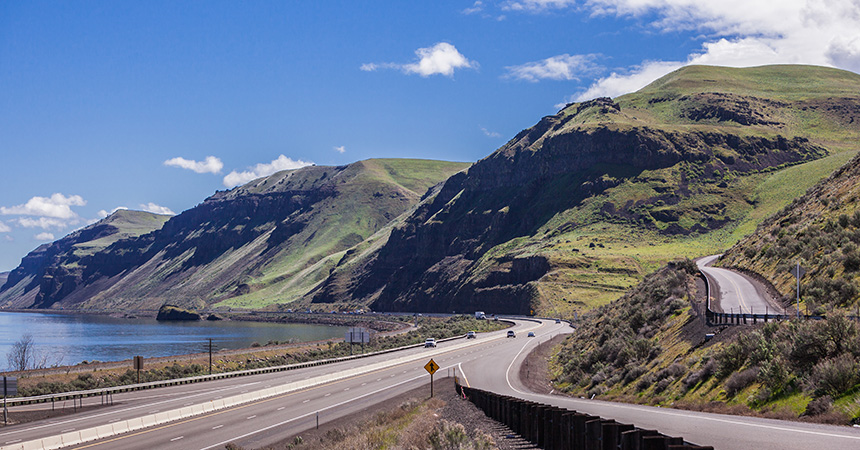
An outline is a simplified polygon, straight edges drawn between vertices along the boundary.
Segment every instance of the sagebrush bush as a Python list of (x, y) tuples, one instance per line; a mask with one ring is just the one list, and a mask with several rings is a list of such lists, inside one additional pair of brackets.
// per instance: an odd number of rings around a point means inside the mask
[(737, 393), (753, 384), (756, 381), (758, 370), (757, 368), (751, 368), (738, 372), (733, 373), (728, 379), (725, 384), (725, 389), (727, 396), (734, 397)]

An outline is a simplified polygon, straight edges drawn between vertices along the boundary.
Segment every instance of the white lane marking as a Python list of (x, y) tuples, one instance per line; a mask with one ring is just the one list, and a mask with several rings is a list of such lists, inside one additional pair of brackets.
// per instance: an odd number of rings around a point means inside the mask
[(180, 440), (184, 438), (184, 436), (180, 436), (175, 438), (174, 438), (170, 440), (172, 442)]
[(17, 440), (7, 441), (6, 440), (5, 444), (11, 444), (21, 442), (21, 439), (15, 439)]
[(281, 407), (276, 410), (279, 411), (286, 409), (285, 408), (285, 407)]
[(344, 389), (344, 391), (348, 391), (351, 389), (348, 387)]
[[(735, 425), (740, 425), (773, 430), (795, 432), (805, 434), (852, 439), (855, 440), (860, 440), (860, 436), (852, 436), (796, 429), (771, 425), (748, 423), (734, 420), (715, 418), (717, 417), (695, 416), (698, 418), (704, 420)], [(663, 408), (654, 408), (634, 407), (634, 405), (619, 404), (608, 402), (600, 402), (601, 405), (621, 409), (629, 409), (643, 411), (675, 417), (691, 418), (690, 414), (686, 413), (674, 413)], [(527, 395), (531, 397), (548, 397), (543, 395), (523, 392), (513, 387), (510, 381), (509, 374), (514, 363), (528, 345), (527, 342), (514, 357), (505, 374), (508, 386), (514, 391), (522, 395)], [(557, 398), (551, 397), (553, 401), (557, 401)]]
[(222, 424), (220, 425), (218, 425), (214, 427), (212, 427), (213, 430), (221, 428), (225, 425)]
[(331, 393), (328, 393), (323, 396), (326, 397), (327, 397), (331, 395)]
[(258, 415), (253, 415), (245, 418), (247, 419), (245, 420), (250, 420), (256, 418), (257, 416)]
[[(372, 392), (332, 405), (322, 408), (318, 410), (277, 423), (230, 439), (207, 447), (202, 448), (199, 450), (208, 450), (223, 446), (230, 442), (248, 437), (258, 433), (282, 426), (291, 422), (313, 416), (319, 412), (325, 411), (336, 408), (351, 402), (365, 398), (407, 383), (426, 378), (425, 376), (420, 375), (415, 377), (411, 378)], [(449, 368), (440, 368), (440, 370)]]
[(61, 434), (73, 431), (75, 431), (75, 428), (71, 428), (63, 430), (60, 432)]
[(365, 383), (362, 383), (361, 386), (366, 386), (367, 385), (366, 381)]
[(301, 403), (307, 403), (311, 400), (308, 399), (306, 400), (305, 400)]
[[(167, 399), (162, 401), (142, 405), (134, 406), (116, 411), (112, 411), (78, 417), (63, 421), (59, 421), (52, 424), (47, 424), (24, 428), (17, 430), (11, 430), (0, 435), (9, 435), (26, 431), (31, 431), (57, 425), (64, 425), (104, 416), (113, 416), (122, 413), (146, 408), (176, 401), (176, 399)], [(259, 384), (261, 382), (253, 382), (217, 389), (210, 389), (203, 392), (193, 391), (197, 393), (191, 395), (183, 396), (183, 398), (190, 398), (208, 395), (212, 393), (233, 390), (243, 387)], [(161, 410), (156, 410), (147, 414), (153, 414)]]

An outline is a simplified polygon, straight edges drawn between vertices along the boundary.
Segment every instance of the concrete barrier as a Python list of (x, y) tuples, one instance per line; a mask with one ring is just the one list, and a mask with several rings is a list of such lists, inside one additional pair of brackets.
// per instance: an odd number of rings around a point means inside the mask
[(74, 431), (72, 432), (68, 432), (60, 435), (63, 446), (69, 446), (76, 445), (82, 442), (81, 435), (79, 431)]
[(24, 442), (22, 445), (22, 450), (44, 450), (43, 441), (42, 443), (43, 439), (38, 441), (34, 441)]
[(130, 430), (129, 429), (128, 421), (121, 421), (113, 424), (112, 431), (113, 435), (126, 433)]
[(99, 426), (95, 428), (95, 433), (98, 437), (100, 439), (108, 437), (113, 436), (113, 427), (112, 423), (111, 424)]

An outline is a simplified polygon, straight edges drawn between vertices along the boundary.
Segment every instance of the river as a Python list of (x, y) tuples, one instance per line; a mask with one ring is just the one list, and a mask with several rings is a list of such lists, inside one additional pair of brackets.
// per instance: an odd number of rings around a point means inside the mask
[(213, 349), (232, 349), (249, 347), (255, 342), (264, 345), (270, 341), (312, 341), (345, 336), (346, 327), (320, 325), (264, 323), (236, 321), (158, 322), (154, 319), (126, 319), (97, 315), (24, 312), (0, 312), (0, 371), (8, 369), (7, 355), (14, 344), (26, 334), (32, 335), (36, 353), (45, 356), (49, 365), (70, 365), (85, 361), (116, 361), (128, 359), (138, 355), (146, 358), (187, 354), (208, 351), (208, 338), (213, 339)]

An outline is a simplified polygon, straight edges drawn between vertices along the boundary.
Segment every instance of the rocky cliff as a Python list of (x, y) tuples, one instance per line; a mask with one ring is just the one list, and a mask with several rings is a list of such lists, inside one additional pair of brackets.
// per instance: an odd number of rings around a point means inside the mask
[[(842, 149), (799, 124), (796, 117), (811, 114), (812, 106), (826, 104), (814, 99), (768, 93), (764, 75), (744, 75), (744, 95), (719, 92), (721, 82), (711, 86), (699, 78), (700, 67), (673, 74), (637, 94), (614, 100), (603, 98), (571, 105), (522, 132), (488, 157), (450, 179), (392, 232), (386, 244), (363, 260), (335, 270), (316, 293), (313, 302), (371, 302), (374, 309), (422, 311), (483, 310), (512, 313), (557, 309), (560, 302), (571, 303), (562, 290), (548, 305), (540, 292), (559, 283), (559, 269), (597, 266), (597, 275), (614, 272), (641, 277), (644, 271), (637, 259), (629, 258), (614, 267), (600, 267), (602, 255), (586, 256), (587, 247), (575, 246), (583, 237), (599, 235), (598, 241), (614, 240), (626, 247), (647, 245), (643, 238), (672, 242), (736, 226), (757, 206), (749, 187), (764, 180), (770, 173), (827, 156)], [(828, 125), (852, 122), (860, 109), (854, 98), (842, 98), (838, 108), (824, 108)], [(783, 68), (764, 69), (767, 77), (784, 76), (786, 86), (798, 83), (797, 77), (814, 77), (821, 68), (780, 75)], [(621, 234), (637, 233), (636, 237), (594, 233), (597, 227), (616, 229)], [(837, 72), (855, 84), (860, 87), (860, 77)], [(622, 250), (616, 261), (633, 253)]]
[(292, 301), (304, 294), (326, 275), (335, 255), (362, 241), (416, 204), (426, 189), (469, 164), (419, 160), (369, 160), (338, 167), (313, 166), (274, 174), (228, 191), (217, 192), (200, 204), (172, 218), (155, 231), (119, 241), (73, 260), (65, 253), (53, 263), (45, 264), (54, 248), (65, 248), (62, 240), (31, 253), (15, 271), (7, 286), (26, 280), (36, 287), (31, 307), (43, 308), (156, 309), (166, 302), (187, 308), (202, 308), (220, 302), (230, 306), (263, 307), (267, 305)]

